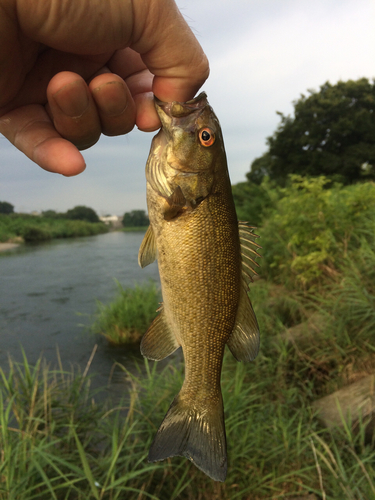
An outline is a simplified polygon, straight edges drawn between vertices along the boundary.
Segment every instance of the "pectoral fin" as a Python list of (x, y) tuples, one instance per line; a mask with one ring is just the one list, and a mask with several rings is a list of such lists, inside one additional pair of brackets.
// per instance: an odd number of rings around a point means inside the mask
[(233, 355), (238, 361), (244, 361), (246, 362), (254, 360), (258, 353), (259, 349), (259, 328), (252, 305), (247, 293), (247, 286), (244, 280), (241, 289), (239, 305), (233, 330), (227, 344)]
[(138, 262), (140, 267), (143, 268), (155, 261), (157, 257), (157, 253), (156, 240), (151, 226), (149, 226), (147, 230), (143, 240), (140, 247), (138, 257)]
[(179, 185), (177, 186), (173, 193), (167, 200), (166, 206), (164, 212), (164, 219), (169, 221), (177, 217), (182, 214), (185, 210), (186, 200)]
[(155, 319), (145, 334), (142, 339), (140, 348), (142, 355), (149, 359), (157, 361), (161, 360), (167, 357), (180, 347), (174, 334), (171, 330), (166, 320), (164, 309), (162, 307), (160, 314)]

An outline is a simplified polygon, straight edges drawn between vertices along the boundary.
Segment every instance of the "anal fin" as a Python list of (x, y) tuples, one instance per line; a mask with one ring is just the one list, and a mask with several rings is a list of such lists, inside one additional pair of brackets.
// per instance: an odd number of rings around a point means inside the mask
[(259, 328), (252, 305), (247, 293), (247, 286), (245, 281), (243, 281), (241, 288), (239, 305), (233, 330), (227, 344), (233, 355), (237, 360), (246, 362), (254, 360), (258, 353), (260, 340), (259, 333)]
[(177, 350), (180, 346), (173, 332), (170, 328), (166, 320), (164, 309), (162, 307), (159, 315), (154, 320), (143, 337), (141, 342), (140, 349), (143, 356), (151, 360), (159, 361), (167, 357)]

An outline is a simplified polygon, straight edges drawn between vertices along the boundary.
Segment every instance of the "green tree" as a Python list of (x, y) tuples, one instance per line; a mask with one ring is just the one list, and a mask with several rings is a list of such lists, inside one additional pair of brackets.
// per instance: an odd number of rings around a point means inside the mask
[(123, 218), (122, 223), (124, 227), (135, 227), (148, 226), (149, 224), (149, 220), (147, 215), (144, 210), (133, 210), (133, 211), (125, 213)]
[(84, 206), (77, 206), (72, 209), (68, 210), (65, 215), (66, 219), (79, 220), (84, 220), (86, 221), (96, 223), (94, 222), (99, 222), (99, 218), (95, 211), (91, 208)]
[(375, 244), (375, 182), (369, 182), (343, 186), (324, 177), (304, 177), (293, 174), (286, 188), (279, 188), (281, 195), (263, 221), (263, 227), (258, 231), (262, 247), (262, 274), (267, 278), (292, 288), (300, 287), (307, 288), (318, 284), (320, 285), (329, 278), (337, 279), (339, 266), (345, 258), (354, 259), (357, 251), (365, 242), (372, 249)]
[(265, 181), (261, 186), (250, 181), (236, 184), (232, 186), (232, 193), (236, 208), (237, 216), (239, 220), (246, 221), (256, 226), (260, 225), (264, 214), (267, 209), (273, 206), (273, 202), (270, 196), (267, 183)]
[(294, 117), (284, 115), (280, 112), (281, 122), (273, 135), (267, 139), (268, 151), (261, 157), (254, 160), (248, 178), (254, 182), (260, 183), (261, 178), (266, 174), (283, 186), (289, 174), (298, 174), (306, 176), (315, 176), (324, 175), (336, 181), (348, 184), (362, 180), (375, 179), (375, 81), (371, 82), (365, 78), (355, 81), (339, 82), (335, 85), (326, 82), (318, 92), (310, 90), (308, 96), (303, 95), (294, 102)]
[(7, 202), (3, 201), (4, 202), (0, 202), (0, 213), (3, 214), (10, 214), (14, 212), (14, 206), (11, 204)]
[(66, 218), (65, 214), (60, 213), (55, 211), (56, 210), (45, 210), (47, 211), (42, 211), (42, 216), (46, 218), (59, 219)]

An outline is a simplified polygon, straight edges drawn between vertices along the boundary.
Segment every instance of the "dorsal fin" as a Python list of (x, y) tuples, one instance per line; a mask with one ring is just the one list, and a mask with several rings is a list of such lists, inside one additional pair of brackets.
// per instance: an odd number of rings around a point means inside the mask
[(257, 355), (259, 348), (259, 329), (255, 314), (253, 310), (251, 302), (248, 296), (248, 284), (253, 281), (252, 276), (257, 274), (253, 266), (259, 267), (258, 263), (253, 259), (260, 256), (256, 249), (262, 248), (254, 240), (259, 237), (253, 231), (254, 227), (249, 225), (247, 222), (239, 221), (239, 232), (241, 249), (242, 269), (242, 281), (239, 304), (234, 327), (227, 344), (233, 355), (239, 361), (252, 361)]
[(247, 222), (239, 221), (239, 233), (241, 249), (242, 269), (242, 276), (246, 283), (248, 284), (253, 281), (252, 276), (259, 274), (255, 271), (254, 266), (259, 268), (259, 264), (254, 260), (254, 257), (262, 257), (256, 250), (262, 247), (253, 240), (260, 237), (253, 232), (254, 227), (249, 225)]
[(259, 328), (253, 308), (247, 292), (248, 287), (246, 282), (243, 280), (241, 288), (239, 305), (233, 330), (227, 344), (233, 355), (237, 360), (246, 362), (254, 360), (258, 353), (260, 340)]

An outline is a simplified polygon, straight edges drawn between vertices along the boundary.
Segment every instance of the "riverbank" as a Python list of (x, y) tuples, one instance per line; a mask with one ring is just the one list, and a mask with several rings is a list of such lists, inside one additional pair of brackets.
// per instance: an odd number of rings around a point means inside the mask
[(13, 243), (7, 242), (1, 243), (0, 241), (0, 252), (3, 252), (11, 250), (16, 248), (20, 246), (20, 243)]
[(67, 238), (96, 235), (108, 232), (108, 228), (103, 222), (90, 222), (82, 220), (72, 220), (61, 218), (56, 218), (30, 215), (26, 214), (18, 214), (0, 215), (0, 242), (7, 244), (11, 243), (44, 241), (59, 238)]

